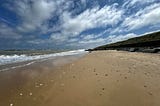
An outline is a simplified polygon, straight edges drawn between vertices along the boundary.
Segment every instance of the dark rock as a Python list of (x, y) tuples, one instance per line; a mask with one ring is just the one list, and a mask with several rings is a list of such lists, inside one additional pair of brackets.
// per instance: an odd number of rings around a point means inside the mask
[(134, 52), (138, 49), (134, 48), (130, 48), (129, 50), (130, 52)]
[(142, 52), (149, 53), (156, 53), (160, 51), (160, 49), (158, 48), (154, 48), (152, 49), (146, 49), (142, 50)]

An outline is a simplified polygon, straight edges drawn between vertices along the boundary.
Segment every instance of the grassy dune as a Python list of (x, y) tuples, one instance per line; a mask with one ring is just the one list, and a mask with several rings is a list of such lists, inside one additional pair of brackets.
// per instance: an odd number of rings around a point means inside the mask
[(157, 32), (149, 34), (139, 37), (132, 38), (127, 40), (114, 43), (101, 46), (97, 47), (91, 50), (104, 50), (113, 49), (132, 48), (138, 48), (136, 49), (141, 48), (153, 48), (160, 47), (160, 32)]

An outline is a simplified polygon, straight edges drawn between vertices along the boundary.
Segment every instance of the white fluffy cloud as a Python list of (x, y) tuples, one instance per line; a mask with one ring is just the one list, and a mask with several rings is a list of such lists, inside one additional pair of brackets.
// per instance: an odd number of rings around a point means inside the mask
[(149, 5), (133, 14), (127, 17), (126, 15), (124, 19), (124, 20), (120, 25), (115, 28), (111, 30), (109, 30), (109, 33), (112, 34), (126, 32), (128, 32), (136, 30), (149, 26), (156, 26), (160, 24), (160, 19), (159, 21), (160, 15), (160, 3), (152, 3), (154, 4)]
[[(122, 18), (123, 12), (123, 10), (118, 10), (115, 6), (119, 4), (114, 4), (110, 6), (107, 6), (107, 5), (102, 8), (97, 7), (90, 9), (85, 10), (84, 12), (76, 16), (71, 16), (71, 13), (67, 12), (64, 12), (61, 18), (62, 22), (61, 28), (62, 27), (60, 35), (63, 39), (64, 37), (65, 36), (70, 37), (74, 37), (79, 35), (82, 32), (89, 29), (100, 27), (106, 27), (108, 25), (113, 26), (117, 24)], [(55, 34), (51, 35), (54, 36), (54, 35)], [(57, 36), (56, 34), (55, 36)]]
[[(68, 44), (68, 45), (73, 46), (77, 46), (77, 45), (88, 49), (89, 48), (94, 48), (94, 47), (106, 44), (113, 43), (120, 41), (126, 40), (134, 37), (141, 36), (143, 35), (138, 35), (134, 33), (127, 33), (129, 34), (119, 35), (112, 35), (105, 37), (96, 37), (98, 36), (93, 34), (91, 35), (87, 35), (82, 39), (79, 41), (77, 40)], [(98, 35), (101, 35), (105, 32), (103, 32)]]
[(139, 36), (139, 35), (133, 33), (129, 33), (125, 35), (111, 35), (106, 38), (106, 41), (109, 43), (114, 43), (120, 41), (127, 40), (127, 39)]
[(126, 0), (128, 1), (124, 1), (126, 2), (122, 5), (128, 8), (131, 7), (138, 5), (141, 5), (153, 3), (159, 0)]
[(43, 24), (45, 24), (45, 21), (46, 23), (48, 19), (52, 18), (54, 12), (56, 8), (55, 2), (54, 2), (50, 0), (17, 0), (12, 4), (14, 4), (12, 10), (16, 12), (18, 16), (20, 16), (22, 23), (18, 27), (19, 30), (25, 32), (33, 31), (39, 28), (42, 29), (43, 27), (47, 27)]
[(141, 28), (146, 26), (151, 25), (159, 24), (160, 22), (159, 17), (160, 19), (160, 2), (159, 4), (155, 4), (145, 8), (139, 11), (135, 14), (131, 16), (126, 18), (122, 26), (126, 27), (128, 30), (132, 30)]

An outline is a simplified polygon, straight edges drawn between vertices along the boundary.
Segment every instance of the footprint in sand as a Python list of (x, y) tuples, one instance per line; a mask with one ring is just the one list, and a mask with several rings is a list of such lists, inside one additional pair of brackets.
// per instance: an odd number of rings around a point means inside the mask
[(96, 80), (99, 82), (100, 82), (100, 80)]
[(127, 77), (124, 77), (124, 79), (127, 79)]
[(39, 85), (35, 85), (36, 89), (37, 88), (41, 87)]
[(108, 76), (108, 74), (105, 74), (105, 76)]
[(149, 95), (153, 95), (152, 92), (148, 92)]
[(102, 96), (102, 94), (98, 94), (101, 96)]
[(94, 72), (97, 72), (95, 70), (97, 69), (94, 68)]
[(145, 88), (148, 86), (144, 85)]

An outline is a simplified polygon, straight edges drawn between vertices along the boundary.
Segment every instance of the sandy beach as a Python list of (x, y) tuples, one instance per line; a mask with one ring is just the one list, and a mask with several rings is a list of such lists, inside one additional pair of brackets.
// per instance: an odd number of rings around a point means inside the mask
[(160, 106), (160, 54), (140, 53), (136, 53), (121, 51), (94, 51), (96, 52), (89, 53), (81, 57), (68, 57), (60, 59), (55, 62), (51, 59), (41, 62), (33, 64), (29, 66), (14, 69), (8, 71), (0, 72), (0, 106)]

